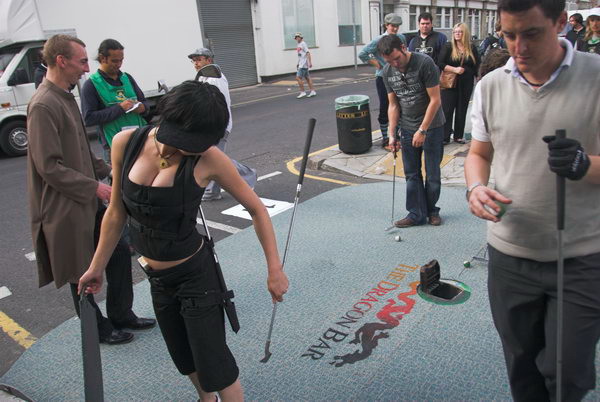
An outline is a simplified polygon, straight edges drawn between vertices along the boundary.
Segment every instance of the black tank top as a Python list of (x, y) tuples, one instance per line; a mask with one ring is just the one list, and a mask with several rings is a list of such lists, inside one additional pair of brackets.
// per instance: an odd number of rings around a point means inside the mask
[(123, 163), (122, 180), (122, 193), (123, 201), (129, 217), (131, 243), (137, 252), (144, 256), (159, 261), (171, 261), (185, 258), (195, 253), (202, 243), (202, 237), (196, 228), (196, 222), (197, 212), (205, 189), (199, 186), (194, 177), (193, 170), (200, 156), (184, 156), (179, 164), (172, 187), (157, 187), (140, 185), (129, 180), (129, 172), (137, 159), (153, 126), (146, 126), (136, 130), (132, 135), (126, 147)]

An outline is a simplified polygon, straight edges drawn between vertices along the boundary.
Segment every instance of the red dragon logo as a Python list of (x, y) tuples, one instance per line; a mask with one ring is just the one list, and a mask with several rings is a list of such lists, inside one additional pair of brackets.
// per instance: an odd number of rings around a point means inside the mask
[(347, 364), (353, 364), (369, 357), (378, 345), (380, 339), (390, 338), (387, 330), (392, 329), (398, 326), (403, 316), (410, 313), (415, 304), (415, 300), (408, 296), (414, 296), (417, 292), (418, 281), (409, 284), (411, 290), (407, 292), (399, 294), (397, 298), (405, 304), (403, 305), (398, 305), (396, 299), (388, 299), (387, 303), (375, 316), (383, 322), (366, 323), (355, 332), (355, 338), (348, 343), (355, 344), (360, 344), (362, 348), (351, 353), (340, 356), (334, 356), (334, 361), (329, 363), (337, 367), (341, 367)]

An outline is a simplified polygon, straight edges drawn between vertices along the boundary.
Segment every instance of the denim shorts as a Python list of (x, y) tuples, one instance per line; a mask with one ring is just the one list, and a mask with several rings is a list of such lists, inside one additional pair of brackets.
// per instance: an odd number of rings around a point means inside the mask
[(308, 78), (309, 76), (309, 69), (307, 68), (298, 68), (296, 76), (300, 78)]
[(203, 390), (207, 392), (219, 391), (234, 383), (239, 375), (239, 369), (233, 356), (226, 343), (224, 316), (222, 300), (219, 296), (221, 292), (213, 255), (205, 243), (201, 250), (188, 260), (176, 266), (163, 270), (153, 270), (147, 267), (145, 271), (149, 278), (153, 305), (158, 324), (172, 359), (181, 374), (186, 375), (196, 372)]

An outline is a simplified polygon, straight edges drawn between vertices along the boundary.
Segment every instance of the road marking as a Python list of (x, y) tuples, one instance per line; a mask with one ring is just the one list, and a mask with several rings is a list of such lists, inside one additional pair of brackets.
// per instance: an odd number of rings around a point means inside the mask
[[(317, 180), (325, 181), (345, 185), (355, 185), (357, 184), (339, 180), (322, 177), (315, 176), (311, 175), (306, 175), (305, 173), (305, 177)], [(302, 160), (302, 157), (298, 157), (287, 162), (287, 168), (292, 174), (299, 175), (299, 171), (295, 167), (295, 163)], [(334, 145), (330, 146), (314, 152), (307, 155), (310, 157), (337, 147), (339, 149), (339, 143)], [(380, 130), (373, 130), (372, 134), (380, 132)]]
[[(305, 174), (304, 178), (309, 178), (317, 180), (325, 181), (345, 185), (356, 185), (353, 183), (347, 182), (339, 180), (329, 178), (310, 175)], [(287, 162), (287, 168), (292, 174), (299, 175), (299, 171), (295, 168), (295, 163), (302, 160), (302, 156), (301, 156), (291, 160), (291, 161)], [(338, 147), (338, 144), (336, 144), (331, 146), (314, 152), (309, 154), (308, 157), (313, 156), (318, 154), (332, 149)]]
[[(231, 108), (237, 108), (237, 107), (266, 100), (274, 99), (286, 96), (296, 96), (296, 93), (284, 93), (277, 95), (269, 96), (265, 97), (238, 103), (231, 105)], [(328, 88), (338, 87), (351, 82), (352, 81), (348, 81), (341, 84), (337, 84), (329, 85), (325, 84), (319, 87), (320, 91), (321, 90)], [(371, 78), (363, 78), (353, 81), (356, 82), (361, 82), (370, 81)], [(257, 86), (259, 85), (254, 85)]]
[(0, 310), (0, 328), (10, 337), (20, 345), (24, 348), (27, 349), (33, 345), (37, 340), (37, 339), (13, 320)]
[(35, 261), (36, 259), (36, 257), (35, 252), (30, 252), (32, 253), (25, 254), (25, 257), (30, 261)]
[[(265, 198), (260, 198), (261, 201), (265, 206), (270, 217), (272, 217), (293, 207), (294, 204), (289, 202), (269, 199)], [(243, 205), (239, 204), (220, 212), (223, 214), (229, 215), (249, 220), (252, 220), (252, 218), (248, 211), (245, 209)]]
[(0, 299), (7, 297), (13, 294), (11, 292), (6, 286), (2, 286), (1, 288), (0, 286)]
[[(206, 220), (206, 224), (210, 227), (219, 230), (234, 234), (238, 233), (238, 232), (242, 231), (242, 229), (212, 221), (208, 220)], [(202, 225), (202, 220), (198, 217), (196, 220), (198, 224)]]
[(259, 177), (258, 176), (257, 181), (259, 181), (282, 174), (282, 172), (278, 171), (276, 171)]

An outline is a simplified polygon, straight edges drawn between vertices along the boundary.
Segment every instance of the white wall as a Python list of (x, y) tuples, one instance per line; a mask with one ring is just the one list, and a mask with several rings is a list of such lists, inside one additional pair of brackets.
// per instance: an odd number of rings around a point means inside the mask
[[(257, 54), (257, 64), (259, 76), (270, 76), (291, 73), (296, 71), (297, 55), (295, 49), (284, 49), (282, 12), (280, 0), (261, 0), (255, 8), (259, 9), (254, 16), (255, 23), (260, 20), (260, 25), (255, 27), (255, 38)], [(313, 64), (313, 69), (319, 69), (350, 65), (354, 64), (354, 46), (339, 46), (337, 0), (313, 0), (313, 8), (316, 43), (316, 48), (310, 48)], [(357, 45), (357, 53), (367, 43), (370, 37), (369, 7), (368, 0), (355, 0), (360, 1), (362, 32), (362, 38), (366, 43)]]
[(170, 4), (161, 0), (105, 0), (100, 2), (88, 0), (36, 0), (43, 30), (75, 29), (77, 36), (85, 42), (92, 72), (97, 69), (98, 63), (92, 60), (96, 58), (98, 46), (102, 40), (109, 38), (117, 39), (125, 48), (125, 58), (122, 69), (132, 75), (144, 91), (157, 89), (157, 79), (164, 79), (170, 87), (195, 76), (195, 71), (186, 55), (202, 45), (202, 40), (197, 9), (195, 0), (179, 0)]

